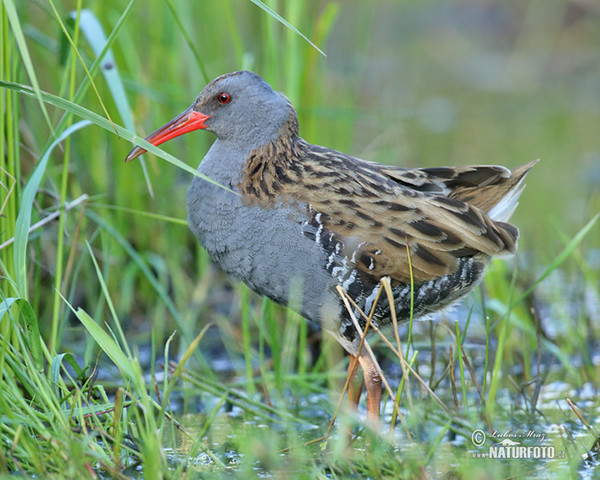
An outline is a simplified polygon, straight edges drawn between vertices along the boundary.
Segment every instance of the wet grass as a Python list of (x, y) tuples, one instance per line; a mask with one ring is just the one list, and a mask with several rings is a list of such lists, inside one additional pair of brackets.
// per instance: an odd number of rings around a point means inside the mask
[[(473, 1), (469, 8), (453, 2), (380, 2), (355, 6), (323, 2), (166, 2), (152, 5), (106, 1), (88, 13), (80, 2), (6, 2), (1, 5), (0, 228), (0, 472), (47, 478), (103, 477), (186, 478), (566, 478), (592, 476), (598, 456), (600, 281), (600, 180), (598, 18), (584, 2), (507, 2), (499, 7)], [(514, 220), (521, 229), (520, 252), (512, 262), (493, 261), (483, 287), (436, 323), (422, 322), (402, 326), (389, 347), (376, 334), (370, 339), (389, 383), (382, 432), (375, 432), (359, 417), (342, 409), (332, 430), (328, 429), (344, 384), (346, 361), (339, 347), (293, 313), (257, 297), (243, 285), (232, 285), (211, 263), (185, 225), (185, 192), (193, 171), (211, 143), (210, 135), (189, 135), (166, 147), (173, 156), (153, 146), (143, 162), (122, 163), (134, 137), (150, 132), (190, 104), (207, 80), (218, 74), (242, 68), (254, 69), (297, 105), (304, 138), (373, 160), (412, 166), (488, 163), (515, 166), (539, 157)], [(557, 459), (497, 460), (478, 456), (506, 437), (527, 446), (553, 447)], [(480, 429), (489, 437), (483, 447), (476, 446)], [(298, 30), (326, 53), (325, 57), (298, 34)], [(547, 436), (536, 443), (526, 432)], [(350, 441), (349, 428), (359, 435)]]

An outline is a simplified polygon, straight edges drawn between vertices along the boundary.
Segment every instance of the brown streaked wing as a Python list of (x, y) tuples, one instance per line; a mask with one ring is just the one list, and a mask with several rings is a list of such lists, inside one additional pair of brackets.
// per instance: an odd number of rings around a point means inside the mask
[[(422, 179), (429, 175), (438, 178), (433, 183), (446, 191), (440, 194), (424, 193), (398, 180), (401, 168), (391, 177), (389, 168), (306, 143), (297, 138), (291, 155), (289, 145), (271, 145), (263, 152), (255, 152), (246, 168), (247, 176), (240, 186), (240, 191), (247, 202), (270, 207), (281, 201), (310, 205), (314, 214), (321, 213), (320, 220), (325, 230), (347, 247), (341, 254), (348, 259), (354, 258), (354, 263), (364, 274), (379, 278), (386, 275), (398, 281), (406, 282), (410, 280), (407, 246), (410, 253), (414, 279), (418, 283), (452, 272), (457, 267), (457, 258), (482, 252), (488, 255), (506, 254), (516, 249), (516, 229), (503, 229), (501, 224), (496, 225), (476, 207), (446, 195), (451, 194), (450, 182), (464, 175), (470, 178), (477, 176), (465, 167), (462, 173), (438, 170), (432, 173), (421, 171)], [(487, 170), (480, 177), (503, 177), (507, 170), (502, 167), (482, 167)], [(262, 157), (262, 168), (256, 168), (256, 157)], [(261, 173), (252, 177), (251, 172)]]
[(379, 170), (398, 183), (420, 191), (437, 192), (449, 195), (458, 188), (480, 188), (510, 177), (512, 173), (507, 168), (500, 166), (480, 165), (474, 166), (446, 167), (420, 168), (408, 169), (394, 166), (380, 165)]

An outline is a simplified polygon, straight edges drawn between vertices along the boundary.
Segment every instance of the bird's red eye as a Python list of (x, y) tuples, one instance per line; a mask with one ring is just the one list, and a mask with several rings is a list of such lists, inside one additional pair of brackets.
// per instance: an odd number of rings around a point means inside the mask
[(231, 98), (232, 97), (228, 94), (229, 93), (223, 92), (218, 95), (218, 101), (222, 104), (226, 104), (230, 102)]

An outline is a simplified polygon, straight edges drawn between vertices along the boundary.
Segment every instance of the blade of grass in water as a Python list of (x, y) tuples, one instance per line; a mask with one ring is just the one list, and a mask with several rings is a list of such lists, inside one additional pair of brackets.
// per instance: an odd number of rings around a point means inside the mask
[[(456, 345), (456, 350), (459, 362), (459, 368), (461, 378), (462, 398), (466, 416), (469, 418), (469, 413), (467, 393), (466, 387), (464, 367), (463, 360), (463, 347), (461, 339), (461, 334), (458, 321), (455, 321)], [(452, 358), (450, 361), (454, 361)]]
[(246, 370), (247, 384), (247, 392), (250, 397), (254, 396), (256, 390), (253, 379), (252, 352), (252, 339), (250, 333), (250, 318), (248, 298), (248, 288), (244, 285), (240, 288), (241, 312), (241, 320), (242, 342)]
[[(499, 386), (501, 365), (503, 357), (503, 352), (505, 340), (508, 334), (510, 319), (510, 312), (526, 298), (535, 288), (540, 283), (546, 278), (573, 253), (575, 249), (590, 231), (600, 216), (598, 213), (582, 228), (555, 258), (555, 260), (551, 263), (526, 292), (521, 295), (515, 302), (509, 302), (510, 306), (502, 318), (503, 324), (496, 351), (496, 356), (493, 366), (486, 407), (486, 413), (492, 418), (495, 410), (496, 402), (496, 397)], [(572, 369), (569, 358), (565, 355), (563, 351), (547, 339), (541, 338), (541, 344), (559, 358), (565, 367)]]
[(120, 323), (113, 303), (99, 266), (94, 255), (90, 244), (86, 241), (87, 250), (96, 271), (97, 277), (113, 320), (113, 323), (119, 335), (122, 347), (128, 357), (132, 356), (124, 333)]
[(139, 385), (135, 380), (140, 376), (139, 366), (126, 355), (121, 348), (113, 338), (81, 308), (75, 309), (63, 296), (63, 300), (73, 312), (82, 324), (92, 336), (101, 348), (125, 376), (132, 381), (137, 391)]
[(536, 286), (546, 278), (564, 262), (568, 258), (572, 255), (575, 249), (579, 244), (591, 230), (600, 217), (600, 213), (594, 216), (567, 244), (560, 253), (556, 256), (554, 260), (544, 271), (532, 285), (511, 305), (511, 309), (523, 301), (528, 295), (532, 293)]

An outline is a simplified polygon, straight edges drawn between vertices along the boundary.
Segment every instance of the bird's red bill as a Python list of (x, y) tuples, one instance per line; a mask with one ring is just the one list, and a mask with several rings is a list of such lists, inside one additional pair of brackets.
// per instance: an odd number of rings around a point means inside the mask
[[(181, 114), (148, 136), (145, 140), (156, 146), (157, 146), (171, 139), (192, 131), (206, 128), (205, 122), (210, 116), (194, 111), (191, 106)], [(147, 151), (139, 146), (135, 146), (126, 158), (126, 163), (136, 158)]]

